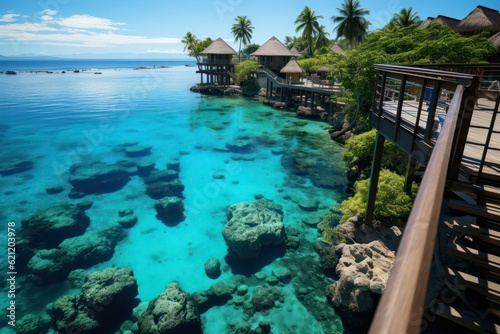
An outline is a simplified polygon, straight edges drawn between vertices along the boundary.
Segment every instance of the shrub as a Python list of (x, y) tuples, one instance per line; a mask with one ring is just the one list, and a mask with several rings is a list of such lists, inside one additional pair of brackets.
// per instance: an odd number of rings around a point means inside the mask
[(249, 75), (258, 71), (261, 69), (261, 65), (255, 61), (251, 60), (247, 60), (240, 63), (235, 66), (235, 74), (238, 79), (238, 80), (242, 81), (246, 79)]

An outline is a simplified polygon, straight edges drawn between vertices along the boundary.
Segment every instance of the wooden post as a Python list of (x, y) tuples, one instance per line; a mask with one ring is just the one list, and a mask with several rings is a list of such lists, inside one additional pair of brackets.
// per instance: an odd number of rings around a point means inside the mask
[(411, 156), (409, 156), (409, 159), (406, 174), (404, 190), (409, 195), (411, 195), (412, 183), (413, 183), (415, 170), (416, 165), (417, 161)]
[(314, 106), (315, 92), (312, 92), (311, 101), (311, 112), (315, 111), (314, 110), (315, 104)]
[(370, 179), (369, 184), (367, 204), (366, 208), (365, 217), (365, 224), (372, 224), (374, 217), (374, 208), (377, 190), (379, 178), (380, 173), (384, 142), (386, 138), (377, 131), (374, 150)]

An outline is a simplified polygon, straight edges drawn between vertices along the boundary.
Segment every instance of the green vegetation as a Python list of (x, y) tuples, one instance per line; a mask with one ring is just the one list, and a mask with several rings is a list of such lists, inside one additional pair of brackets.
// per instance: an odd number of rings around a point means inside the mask
[(294, 22), (297, 26), (295, 32), (298, 32), (302, 30), (302, 37), (307, 41), (308, 45), (308, 52), (309, 56), (313, 56), (313, 38), (315, 38), (321, 34), (321, 38), (323, 42), (326, 37), (325, 33), (324, 28), (319, 25), (318, 19), (322, 19), (324, 17), (315, 14), (315, 11), (306, 6)]
[(247, 60), (240, 63), (235, 66), (235, 74), (238, 79), (238, 80), (243, 81), (247, 79), (248, 79), (249, 75), (254, 73), (261, 69), (261, 65), (257, 62), (252, 60)]
[(245, 59), (249, 59), (251, 55), (252, 54), (261, 46), (257, 44), (249, 44), (244, 48), (243, 48), (242, 52), (245, 58)]
[[(415, 197), (418, 189), (417, 185), (413, 183), (412, 190), (412, 195), (410, 196), (404, 192), (404, 188), (405, 178), (388, 170), (382, 169), (380, 174), (374, 212), (374, 217), (377, 219), (392, 222), (398, 219), (404, 219), (408, 217)], [(342, 202), (340, 210), (342, 214), (341, 222), (345, 221), (349, 218), (358, 214), (364, 215), (368, 196), (368, 188), (369, 180), (360, 180), (355, 183), (355, 195)]]
[(231, 32), (235, 38), (236, 41), (239, 41), (239, 52), (238, 50), (239, 57), (239, 61), (241, 61), (241, 44), (243, 43), (245, 46), (250, 43), (254, 27), (252, 25), (251, 20), (244, 16), (237, 16), (235, 19), (236, 23), (232, 25)]
[(186, 34), (181, 41), (181, 42), (185, 44), (184, 51), (187, 49), (189, 52), (189, 56), (191, 57), (195, 57), (198, 63), (202, 62), (201, 61), (201, 52), (209, 46), (214, 41), (209, 37), (208, 36), (205, 40), (201, 40), (197, 39), (195, 35), (190, 32), (187, 32)]
[(368, 27), (370, 23), (365, 19), (365, 15), (369, 15), (369, 11), (360, 7), (360, 4), (358, 0), (345, 0), (341, 8), (338, 8), (339, 14), (338, 16), (332, 16), (331, 19), (333, 23), (337, 23), (335, 29), (337, 32), (337, 39), (344, 37), (347, 41), (349, 46), (352, 47), (361, 42), (366, 36)]
[(413, 12), (413, 8), (410, 6), (408, 9), (404, 8), (400, 11), (400, 13), (394, 15), (394, 17), (391, 22), (394, 22), (395, 25), (399, 27), (406, 27), (415, 24), (419, 24), (421, 21), (417, 13)]

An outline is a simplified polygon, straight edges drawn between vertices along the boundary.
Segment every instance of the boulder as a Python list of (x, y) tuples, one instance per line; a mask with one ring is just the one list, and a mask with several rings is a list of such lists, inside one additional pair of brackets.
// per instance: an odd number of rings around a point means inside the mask
[(220, 276), (221, 274), (220, 266), (221, 266), (220, 262), (217, 258), (211, 257), (206, 261), (206, 262), (204, 266), (206, 275), (210, 278), (214, 279)]
[(238, 139), (234, 141), (226, 144), (226, 147), (230, 152), (244, 154), (253, 152), (255, 148), (255, 146), (253, 142), (249, 140), (239, 139)]
[(5, 176), (6, 176), (23, 172), (27, 171), (33, 168), (34, 165), (32, 161), (19, 159), (14, 160), (2, 162), (0, 164), (0, 175)]
[(49, 330), (51, 323), (51, 318), (47, 315), (38, 315), (28, 314), (19, 320), (18, 320), (16, 324), (16, 334), (36, 334), (45, 333)]
[(160, 199), (166, 197), (176, 196), (183, 199), (183, 192), (185, 187), (184, 186), (179, 179), (176, 179), (168, 182), (162, 181), (149, 184), (146, 189), (146, 194), (153, 199)]
[(202, 333), (201, 320), (196, 304), (190, 295), (182, 290), (177, 283), (174, 282), (169, 284), (164, 292), (150, 302), (148, 308), (141, 316), (138, 321), (139, 331), (142, 334), (169, 334)]
[(223, 229), (223, 236), (228, 246), (230, 252), (235, 254), (239, 259), (246, 259), (259, 256), (262, 246), (269, 245), (279, 245), (285, 241), (285, 232), (282, 215), (277, 212), (272, 201), (262, 199), (254, 202), (242, 202), (231, 205), (227, 210), (226, 214), (228, 222)]
[(166, 197), (159, 200), (155, 202), (155, 208), (158, 214), (158, 218), (159, 218), (166, 223), (171, 224), (176, 224), (185, 219), (184, 212), (184, 206), (181, 198), (174, 196), (170, 197)]
[(89, 209), (93, 206), (93, 201), (87, 200), (88, 201), (84, 201), (77, 203), (77, 207), (85, 211)]
[(57, 247), (64, 239), (69, 238), (83, 234), (90, 224), (90, 218), (86, 215), (84, 211), (77, 206), (72, 204), (60, 204), (51, 207), (39, 210), (27, 218), (21, 221), (22, 231), (21, 236), (30, 242), (29, 247), (36, 249), (44, 248), (48, 249)]
[(130, 228), (134, 226), (137, 222), (138, 220), (137, 216), (133, 215), (129, 215), (119, 218), (118, 223), (118, 224), (124, 228)]
[(179, 172), (180, 172), (180, 161), (178, 160), (172, 160), (167, 162), (167, 169), (172, 170)]
[(131, 317), (133, 308), (137, 305), (136, 297), (138, 293), (138, 287), (132, 269), (128, 268), (116, 268), (112, 267), (102, 271), (92, 272), (87, 275), (79, 295), (69, 295), (61, 297), (53, 304), (52, 311), (52, 315), (56, 330), (60, 332), (73, 331), (77, 329), (78, 333), (93, 334), (115, 332), (125, 320)]
[(52, 186), (46, 187), (46, 190), (47, 194), (56, 194), (61, 192), (65, 189), (60, 185), (55, 185), (57, 186)]
[(279, 298), (280, 294), (278, 289), (274, 287), (270, 286), (257, 286), (253, 292), (252, 303), (258, 311), (268, 310), (274, 307), (275, 301)]
[(132, 157), (138, 157), (145, 156), (151, 154), (151, 150), (152, 148), (153, 147), (145, 145), (137, 144), (136, 145), (132, 145), (128, 146), (125, 147), (124, 150), (127, 156)]
[(348, 317), (347, 321), (353, 322), (356, 317), (352, 312), (361, 313), (365, 313), (372, 312), (375, 299), (373, 294), (381, 294), (385, 288), (395, 257), (395, 253), (387, 248), (383, 242), (377, 240), (367, 244), (359, 244), (345, 245), (342, 249), (342, 255), (336, 268), (339, 279), (333, 284), (327, 287), (327, 295), (338, 312)]
[(273, 275), (280, 281), (284, 283), (288, 283), (292, 279), (292, 275), (291, 271), (287, 268), (283, 267), (279, 267), (274, 269), (273, 270)]
[(155, 170), (151, 172), (148, 176), (144, 178), (144, 183), (146, 184), (150, 184), (160, 182), (162, 181), (167, 182), (172, 181), (179, 178), (179, 173), (176, 171), (168, 169), (164, 170)]
[(155, 168), (155, 163), (153, 162), (139, 162), (137, 165), (138, 176), (148, 176)]
[(133, 209), (119, 209), (118, 212), (119, 217), (123, 217), (131, 215), (133, 215), (134, 212)]
[(113, 164), (102, 162), (92, 162), (94, 163), (82, 164), (78, 164), (71, 166), (70, 171), (71, 175), (69, 181), (75, 190), (86, 194), (99, 193), (106, 193), (115, 191), (120, 189), (127, 184), (130, 179), (126, 168), (118, 164)]

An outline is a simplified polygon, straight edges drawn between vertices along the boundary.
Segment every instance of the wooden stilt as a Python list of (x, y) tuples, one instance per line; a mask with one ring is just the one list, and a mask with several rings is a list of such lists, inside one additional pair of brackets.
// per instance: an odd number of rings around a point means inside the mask
[(369, 184), (367, 205), (365, 215), (365, 224), (372, 224), (374, 216), (374, 208), (377, 190), (379, 178), (380, 173), (384, 142), (386, 138), (377, 131), (374, 150), (370, 179)]
[(414, 179), (415, 170), (417, 161), (414, 158), (410, 156), (409, 159), (407, 168), (406, 173), (405, 184), (404, 188), (405, 192), (409, 195), (411, 195), (411, 190)]

